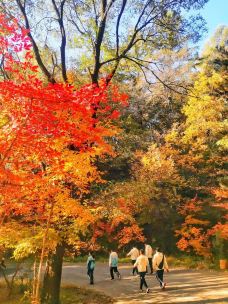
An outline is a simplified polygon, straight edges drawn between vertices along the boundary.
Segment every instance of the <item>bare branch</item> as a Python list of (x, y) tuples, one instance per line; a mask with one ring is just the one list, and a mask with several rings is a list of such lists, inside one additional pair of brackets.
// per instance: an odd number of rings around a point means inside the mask
[(168, 84), (163, 81), (153, 70), (146, 66), (134, 59), (130, 57), (126, 56), (125, 57), (125, 58), (135, 63), (140, 69), (142, 71), (146, 81), (147, 81), (148, 84), (152, 84), (148, 79), (146, 74), (144, 70), (144, 68), (150, 71), (155, 78), (165, 87), (174, 92), (180, 95), (191, 96), (189, 97), (193, 96), (182, 92), (180, 92), (175, 89)]
[(55, 1), (56, 0), (52, 0), (52, 3), (57, 16), (61, 35), (61, 40), (60, 53), (61, 57), (62, 75), (63, 79), (66, 83), (68, 80), (67, 81), (66, 63), (66, 33), (63, 20), (63, 10), (66, 0), (61, 1), (59, 10)]
[(98, 25), (98, 18), (99, 18), (96, 7), (95, 1), (93, 0), (93, 5), (95, 17), (95, 23), (97, 27)]
[(151, 2), (151, 0), (148, 0), (143, 9), (140, 15), (139, 16), (134, 29), (136, 31), (139, 24), (148, 6)]
[(81, 30), (76, 22), (72, 19), (68, 20), (73, 24), (81, 35), (85, 35), (86, 33)]
[(126, 5), (127, 1), (128, 0), (123, 0), (122, 3), (121, 9), (117, 19), (116, 30), (116, 57), (119, 57), (119, 29), (120, 21)]
[(26, 12), (25, 7), (26, 6), (23, 6), (20, 0), (16, 0), (18, 6), (24, 18), (25, 22), (25, 26), (28, 31), (29, 29), (28, 35), (31, 40), (36, 60), (39, 66), (44, 74), (47, 78), (49, 82), (54, 83), (55, 81), (52, 76), (52, 74), (48, 71), (43, 62), (40, 54), (39, 49), (32, 35), (30, 30), (30, 26)]

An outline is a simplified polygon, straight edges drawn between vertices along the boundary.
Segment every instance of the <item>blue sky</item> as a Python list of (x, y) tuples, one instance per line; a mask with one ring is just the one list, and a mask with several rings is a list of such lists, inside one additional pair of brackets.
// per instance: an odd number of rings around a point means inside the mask
[(201, 49), (205, 42), (205, 41), (212, 36), (216, 29), (219, 25), (227, 25), (228, 27), (228, 0), (209, 0), (209, 1), (204, 7), (201, 11), (201, 15), (203, 16), (207, 23), (208, 31), (200, 42), (199, 45)]

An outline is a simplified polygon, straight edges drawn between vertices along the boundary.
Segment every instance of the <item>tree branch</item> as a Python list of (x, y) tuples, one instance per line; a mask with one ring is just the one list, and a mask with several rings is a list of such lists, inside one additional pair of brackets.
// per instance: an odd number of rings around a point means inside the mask
[(61, 59), (62, 75), (64, 82), (68, 82), (67, 78), (66, 67), (66, 33), (63, 20), (63, 10), (66, 0), (61, 1), (59, 10), (55, 1), (56, 0), (52, 0), (52, 3), (55, 11), (58, 18), (57, 20), (58, 20), (61, 36), (61, 42), (60, 51)]
[(103, 40), (105, 29), (106, 25), (107, 15), (111, 7), (116, 0), (110, 0), (109, 4), (107, 4), (107, 0), (102, 0), (101, 3), (101, 20), (99, 25), (95, 43), (95, 60), (94, 67), (92, 75), (92, 82), (96, 84), (98, 84), (99, 72), (101, 65), (100, 61), (101, 47)]
[(49, 82), (54, 83), (55, 83), (55, 81), (52, 74), (48, 71), (43, 62), (40, 54), (39, 49), (31, 33), (28, 18), (26, 13), (25, 6), (23, 6), (20, 0), (16, 0), (16, 2), (24, 18), (25, 22), (25, 26), (28, 31), (28, 35), (31, 40), (36, 60), (39, 66), (44, 74), (47, 78)]
[(123, 0), (122, 3), (121, 9), (117, 19), (116, 30), (116, 57), (119, 57), (119, 29), (120, 21), (126, 5), (127, 1), (128, 0)]
[(93, 6), (95, 17), (95, 23), (97, 27), (98, 25), (98, 17), (99, 19), (97, 12), (95, 1), (93, 0), (92, 3), (93, 1)]
[(134, 59), (130, 57), (126, 56), (125, 57), (125, 58), (135, 63), (140, 69), (142, 71), (146, 81), (148, 84), (152, 84), (153, 83), (149, 81), (144, 70), (144, 68), (150, 71), (155, 78), (165, 87), (174, 92), (180, 95), (190, 96), (191, 98), (191, 95), (181, 92), (180, 92), (173, 88), (162, 80), (153, 70), (146, 66)]

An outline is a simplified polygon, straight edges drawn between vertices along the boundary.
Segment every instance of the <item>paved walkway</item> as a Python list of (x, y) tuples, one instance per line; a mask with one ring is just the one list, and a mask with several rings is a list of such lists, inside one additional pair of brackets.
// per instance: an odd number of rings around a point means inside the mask
[(171, 272), (165, 275), (165, 280), (167, 283), (167, 287), (166, 291), (161, 291), (156, 280), (154, 275), (146, 277), (147, 282), (152, 291), (148, 294), (144, 293), (139, 293), (139, 278), (131, 276), (131, 266), (127, 265), (121, 265), (119, 269), (122, 275), (122, 279), (111, 281), (109, 275), (109, 270), (106, 263), (96, 263), (95, 276), (95, 286), (88, 285), (88, 279), (86, 275), (86, 271), (85, 264), (69, 264), (64, 266), (62, 284), (75, 285), (95, 289), (115, 298), (117, 304), (149, 304), (147, 303), (166, 304), (172, 303), (181, 304), (228, 304), (228, 273), (209, 271), (177, 270), (171, 270)]

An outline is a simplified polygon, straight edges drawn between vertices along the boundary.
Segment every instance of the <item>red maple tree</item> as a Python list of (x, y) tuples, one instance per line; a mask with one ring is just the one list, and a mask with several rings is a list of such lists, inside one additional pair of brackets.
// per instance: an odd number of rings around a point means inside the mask
[[(4, 227), (8, 231), (20, 228), (22, 232), (27, 227), (36, 234), (37, 225), (42, 228), (41, 259), (36, 288), (34, 292), (34, 303), (38, 303), (41, 266), (45, 255), (52, 250), (57, 250), (60, 235), (65, 228), (64, 242), (73, 243), (72, 234), (64, 226), (77, 223), (79, 232), (90, 227), (96, 220), (89, 207), (81, 204), (80, 198), (84, 192), (88, 192), (90, 183), (102, 181), (101, 176), (95, 165), (95, 159), (112, 153), (112, 149), (105, 139), (117, 133), (112, 121), (119, 117), (118, 104), (126, 105), (127, 95), (119, 92), (118, 88), (104, 80), (97, 85), (88, 84), (79, 89), (69, 84), (57, 83), (46, 83), (39, 77), (38, 68), (34, 63), (27, 31), (19, 27), (16, 19), (9, 19), (0, 14), (1, 27), (0, 32), (1, 80), (0, 87), (0, 178), (1, 202), (0, 206), (1, 226), (0, 240), (4, 233)], [(57, 227), (53, 242), (48, 236), (49, 230)], [(59, 298), (60, 277), (57, 283), (57, 291), (54, 290), (55, 296)], [(77, 189), (76, 193), (77, 198), (72, 200), (72, 187)], [(20, 246), (16, 251), (19, 256), (23, 256), (24, 252)], [(30, 252), (35, 252), (34, 247)], [(26, 244), (25, 248), (31, 248)], [(33, 236), (27, 234), (28, 238)], [(13, 243), (12, 247), (17, 245)]]

